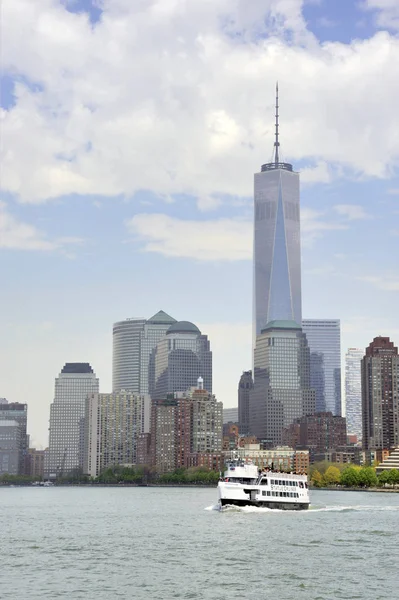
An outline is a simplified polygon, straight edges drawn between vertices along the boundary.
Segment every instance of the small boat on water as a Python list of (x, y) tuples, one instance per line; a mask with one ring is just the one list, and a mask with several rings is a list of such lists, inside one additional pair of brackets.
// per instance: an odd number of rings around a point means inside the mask
[(277, 472), (273, 470), (260, 470), (250, 461), (235, 458), (226, 464), (226, 470), (218, 485), (219, 503), (222, 507), (227, 505), (240, 506), (253, 506), (284, 510), (307, 510), (310, 503), (307, 476), (302, 474)]

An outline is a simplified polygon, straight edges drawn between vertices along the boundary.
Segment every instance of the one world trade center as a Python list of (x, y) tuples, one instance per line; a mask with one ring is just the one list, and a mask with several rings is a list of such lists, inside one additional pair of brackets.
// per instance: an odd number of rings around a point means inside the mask
[(300, 234), (300, 203), (299, 174), (294, 172), (291, 164), (280, 161), (279, 145), (278, 85), (276, 91), (276, 117), (275, 128), (274, 161), (263, 165), (260, 173), (256, 173), (254, 179), (254, 340), (271, 320), (294, 321), (300, 326), (302, 322), (301, 307), (301, 257)]

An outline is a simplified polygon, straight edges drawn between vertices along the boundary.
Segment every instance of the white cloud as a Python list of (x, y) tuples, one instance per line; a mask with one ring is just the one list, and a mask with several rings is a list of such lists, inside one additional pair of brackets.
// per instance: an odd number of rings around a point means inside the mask
[(373, 276), (374, 275), (366, 276), (361, 276), (357, 277), (358, 280), (366, 282), (371, 284), (378, 289), (386, 291), (399, 291), (399, 274), (387, 274), (383, 275)]
[(80, 245), (84, 242), (81, 238), (71, 237), (62, 237), (55, 240), (49, 239), (47, 235), (32, 225), (20, 221), (10, 214), (5, 203), (0, 201), (0, 248), (16, 250), (28, 250), (51, 251), (56, 250), (71, 245)]
[(365, 220), (373, 217), (367, 213), (361, 205), (347, 204), (349, 205), (336, 205), (332, 208), (341, 216), (345, 217), (349, 220)]
[(388, 194), (391, 195), (399, 195), (399, 188), (392, 188), (388, 190)]
[(377, 10), (376, 21), (377, 25), (381, 27), (385, 27), (389, 29), (399, 29), (399, 4), (397, 0), (364, 0), (362, 7), (368, 10)]
[[(4, 0), (3, 19), (8, 24), (3, 33), (3, 66), (8, 72), (24, 76), (16, 86), (16, 106), (3, 113), (3, 138), (4, 148), (2, 186), (26, 202), (38, 202), (69, 193), (129, 196), (142, 189), (164, 194), (188, 193), (200, 197), (200, 209), (214, 207), (203, 200), (226, 194), (243, 197), (251, 194), (252, 173), (269, 159), (272, 146), (274, 80), (280, 80), (282, 150), (289, 161), (308, 160), (317, 167), (304, 169), (303, 181), (329, 181), (335, 174), (327, 165), (342, 165), (346, 172), (386, 178), (399, 163), (398, 82), (392, 75), (399, 67), (399, 40), (382, 31), (369, 40), (355, 40), (349, 45), (334, 43), (320, 45), (307, 29), (301, 12), (302, 0), (152, 0), (104, 0), (104, 14), (94, 29), (84, 14), (71, 14), (55, 0)], [(25, 85), (24, 80), (40, 85)]]
[[(144, 252), (154, 252), (173, 257), (181, 257), (205, 261), (223, 261), (252, 260), (253, 220), (236, 218), (225, 218), (210, 220), (187, 220), (176, 218), (163, 214), (157, 214), (139, 213), (125, 223), (129, 232), (141, 245)], [(309, 246), (326, 231), (347, 228), (347, 226), (333, 221), (322, 212), (304, 208), (301, 212), (301, 220), (302, 242), (304, 246)]]

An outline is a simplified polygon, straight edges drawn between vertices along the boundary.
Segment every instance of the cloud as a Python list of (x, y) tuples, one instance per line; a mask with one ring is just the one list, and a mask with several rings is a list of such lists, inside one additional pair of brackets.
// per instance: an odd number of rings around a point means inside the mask
[(380, 290), (389, 291), (399, 291), (399, 274), (385, 274), (387, 275), (369, 276), (358, 276), (357, 279), (371, 284), (376, 288)]
[(399, 195), (399, 188), (393, 188), (389, 189), (387, 193), (390, 195)]
[(303, 181), (328, 181), (340, 171), (330, 169), (330, 165), (342, 166), (348, 174), (387, 178), (399, 164), (399, 127), (397, 113), (397, 83), (392, 75), (399, 67), (399, 39), (381, 31), (369, 40), (354, 40), (350, 45), (336, 42), (320, 44), (306, 28), (301, 0), (141, 0), (104, 0), (101, 20), (94, 27), (85, 13), (73, 14), (55, 0), (4, 0), (3, 69), (15, 78), (15, 105), (3, 113), (3, 187), (24, 202), (40, 202), (71, 193), (131, 196), (140, 189), (168, 195), (187, 194), (198, 196), (203, 210), (213, 208), (213, 202), (202, 201), (222, 195), (247, 196), (251, 194), (252, 174), (271, 156), (273, 131), (273, 87), (278, 77), (281, 91), (281, 138), (283, 155), (295, 164), (300, 160), (317, 166), (304, 168)]
[(378, 26), (390, 29), (399, 29), (399, 5), (397, 0), (366, 0), (360, 5), (366, 10), (371, 10), (376, 11), (376, 23)]
[[(252, 260), (253, 220), (236, 218), (223, 218), (211, 220), (187, 220), (176, 218), (163, 214), (139, 213), (127, 221), (126, 225), (129, 232), (140, 244), (144, 252), (155, 252), (165, 256), (186, 258), (204, 261), (223, 261)], [(346, 225), (337, 223), (326, 217), (325, 213), (305, 208), (301, 210), (301, 225), (302, 245), (311, 246), (314, 240), (322, 236), (324, 231), (346, 229)]]
[(84, 242), (81, 238), (71, 237), (62, 237), (55, 240), (49, 239), (46, 234), (31, 225), (16, 219), (13, 215), (9, 213), (6, 204), (0, 201), (0, 248), (4, 249), (19, 250), (52, 251), (71, 245), (80, 245)]
[(363, 220), (372, 218), (372, 216), (367, 213), (361, 205), (357, 205), (351, 204), (353, 205), (336, 205), (332, 208), (341, 216), (345, 217), (349, 220)]

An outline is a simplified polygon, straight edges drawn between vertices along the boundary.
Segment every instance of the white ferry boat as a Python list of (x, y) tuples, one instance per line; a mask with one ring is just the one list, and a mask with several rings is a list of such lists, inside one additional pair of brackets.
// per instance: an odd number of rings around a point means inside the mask
[(308, 487), (307, 476), (298, 474), (277, 472), (270, 470), (259, 471), (258, 467), (251, 462), (236, 458), (226, 464), (227, 468), (222, 479), (218, 482), (219, 503), (222, 507), (226, 505), (267, 507), (272, 509), (289, 510), (301, 510), (308, 509), (310, 503)]

